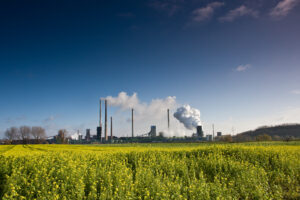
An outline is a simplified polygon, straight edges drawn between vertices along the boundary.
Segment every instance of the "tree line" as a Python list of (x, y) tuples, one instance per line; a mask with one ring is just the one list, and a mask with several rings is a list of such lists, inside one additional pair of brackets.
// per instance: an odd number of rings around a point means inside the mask
[[(5, 141), (6, 144), (34, 144), (47, 143), (46, 139), (47, 139), (46, 131), (43, 127), (37, 126), (29, 127), (31, 126), (23, 126), (17, 127), (13, 126), (15, 127), (11, 127), (6, 130), (4, 135), (6, 140)], [(70, 139), (68, 135), (68, 133), (66, 129), (60, 129), (57, 134), (54, 138), (53, 142), (57, 143), (62, 144), (68, 143), (68, 139)]]
[(6, 130), (4, 135), (5, 137), (10, 143), (14, 141), (22, 141), (22, 143), (26, 144), (33, 140), (35, 144), (36, 143), (41, 143), (46, 140), (46, 132), (44, 128), (39, 126), (32, 126), (34, 127), (26, 126), (22, 126), (18, 127), (10, 127), (10, 128)]

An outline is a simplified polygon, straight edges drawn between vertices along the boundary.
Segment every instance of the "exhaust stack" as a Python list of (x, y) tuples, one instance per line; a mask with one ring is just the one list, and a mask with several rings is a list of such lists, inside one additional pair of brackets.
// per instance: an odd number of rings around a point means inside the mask
[(97, 140), (101, 141), (102, 143), (102, 121), (101, 116), (102, 112), (101, 108), (102, 110), (101, 102), (102, 104), (101, 99), (100, 97), (100, 102), (99, 117), (99, 126), (97, 126), (97, 131), (96, 129), (97, 133)]
[(214, 124), (212, 124), (213, 133), (212, 138), (213, 141), (215, 137)]
[(113, 122), (112, 117), (110, 117), (111, 127), (110, 126), (111, 139), (110, 137), (112, 143), (113, 139)]
[(100, 101), (100, 107), (99, 120), (99, 127), (102, 127), (102, 123), (101, 114), (101, 108), (102, 110), (101, 106), (102, 108), (101, 103), (101, 98)]
[(131, 119), (132, 117), (132, 139), (134, 136), (134, 118), (133, 114), (134, 110), (133, 107), (131, 111), (132, 111), (131, 115), (132, 113)]
[(107, 127), (107, 101), (105, 98), (105, 140), (108, 141)]
[(167, 116), (168, 126), (168, 130), (170, 127), (170, 122), (169, 113), (169, 109), (167, 109)]

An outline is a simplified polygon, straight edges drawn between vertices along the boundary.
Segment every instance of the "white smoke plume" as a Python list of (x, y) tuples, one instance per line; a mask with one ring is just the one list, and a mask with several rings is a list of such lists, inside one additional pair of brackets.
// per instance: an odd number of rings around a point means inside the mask
[(131, 96), (128, 96), (126, 92), (120, 92), (117, 97), (108, 96), (105, 98), (103, 98), (103, 100), (105, 99), (108, 101), (108, 105), (111, 106), (113, 106), (121, 108), (123, 110), (125, 110), (133, 108), (140, 108), (141, 106), (143, 107), (140, 103), (138, 97), (137, 98), (137, 93), (135, 93)]
[(156, 117), (161, 116), (159, 115), (163, 113), (166, 117), (166, 109), (170, 109), (175, 108), (176, 104), (176, 98), (175, 96), (171, 96), (167, 97), (164, 99), (153, 99), (150, 104), (144, 103), (139, 101), (137, 94), (138, 93), (134, 93), (132, 96), (128, 96), (126, 92), (120, 92), (117, 97), (115, 97), (109, 96), (105, 98), (107, 101), (109, 106), (112, 106), (121, 108), (121, 110), (128, 110), (133, 108), (135, 113), (139, 115), (149, 116)]
[(82, 134), (78, 132), (75, 133), (70, 136), (72, 140), (79, 140), (79, 137), (83, 135)]
[[(164, 134), (164, 136), (169, 137), (176, 136), (180, 137), (188, 135), (192, 135), (184, 127), (184, 126), (174, 119), (171, 113), (179, 106), (176, 101), (176, 96), (169, 96), (163, 99), (153, 99), (150, 103), (142, 102), (139, 100), (137, 92), (130, 96), (125, 92), (120, 92), (117, 97), (108, 96), (102, 99), (107, 99), (109, 107), (115, 107), (119, 109), (114, 113), (115, 119), (119, 121), (116, 123), (116, 135), (122, 136), (128, 135), (129, 137), (131, 133), (130, 118), (131, 118), (130, 109), (134, 108), (134, 118), (135, 136), (144, 134), (150, 132), (150, 125), (156, 125), (157, 129), (157, 135), (161, 130)], [(170, 109), (170, 121), (171, 127), (168, 131), (167, 124), (167, 109)]]
[(192, 130), (199, 125), (201, 125), (200, 115), (200, 111), (197, 109), (193, 108), (188, 105), (183, 105), (183, 106), (178, 108), (176, 112), (174, 113), (174, 117), (180, 121), (182, 123), (183, 123), (186, 128)]

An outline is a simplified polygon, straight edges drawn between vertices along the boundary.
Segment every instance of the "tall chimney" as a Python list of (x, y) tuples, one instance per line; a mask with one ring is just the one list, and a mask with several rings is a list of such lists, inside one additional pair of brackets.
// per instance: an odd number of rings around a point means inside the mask
[(101, 114), (101, 108), (102, 110), (101, 106), (102, 108), (101, 103), (101, 97), (100, 100), (100, 107), (99, 120), (99, 127), (102, 127), (102, 123)]
[(167, 116), (168, 126), (168, 130), (170, 127), (170, 122), (169, 113), (169, 109), (167, 109)]
[(110, 117), (111, 127), (110, 128), (111, 136), (110, 140), (111, 139), (112, 142), (113, 140), (113, 122), (112, 117)]
[(132, 116), (131, 115), (132, 118), (132, 139), (134, 136), (134, 119), (133, 115), (134, 109), (132, 107), (132, 114), (131, 112)]
[(213, 134), (212, 140), (214, 140), (215, 135), (214, 132), (214, 124), (212, 124)]
[(107, 101), (105, 98), (105, 140), (108, 141), (107, 127)]

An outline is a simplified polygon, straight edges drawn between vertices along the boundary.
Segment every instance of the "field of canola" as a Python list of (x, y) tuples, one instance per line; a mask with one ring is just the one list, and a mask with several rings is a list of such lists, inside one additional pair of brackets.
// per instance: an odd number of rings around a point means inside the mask
[(300, 142), (289, 143), (279, 142), (271, 143), (221, 144), (149, 144), (111, 145), (6, 145), (0, 146), (0, 199), (36, 199), (41, 200), (64, 199), (118, 199), (122, 200), (131, 199), (253, 199), (300, 199)]

